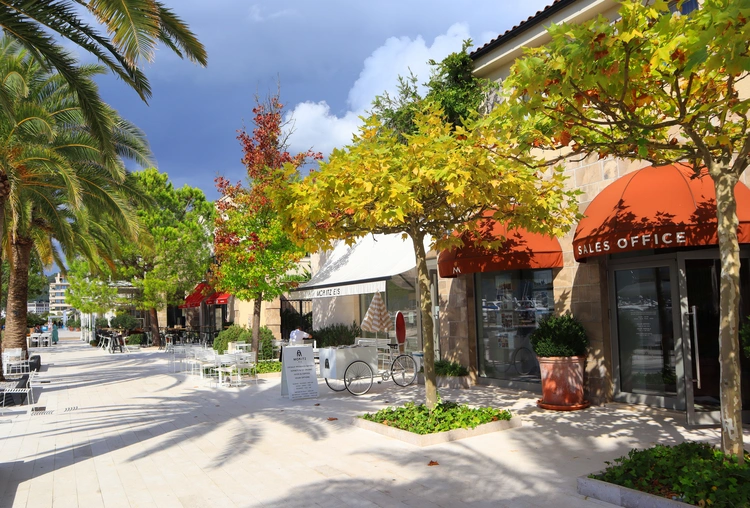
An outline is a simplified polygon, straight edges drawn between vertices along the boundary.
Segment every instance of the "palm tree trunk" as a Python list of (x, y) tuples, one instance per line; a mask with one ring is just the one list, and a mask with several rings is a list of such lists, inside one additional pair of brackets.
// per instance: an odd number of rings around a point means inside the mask
[(424, 247), (424, 233), (412, 232), (411, 237), (413, 242), (417, 264), (417, 274), (422, 326), (422, 337), (424, 357), (425, 394), (427, 407), (431, 412), (437, 404), (437, 396), (434, 341), (434, 328), (432, 310), (432, 297), (430, 289), (430, 279), (426, 261), (426, 251)]
[(7, 314), (4, 346), (10, 348), (22, 348), (26, 354), (28, 350), (26, 338), (28, 329), (27, 320), (28, 275), (30, 262), (30, 257), (33, 244), (32, 239), (18, 238), (11, 245), (12, 260), (9, 281), (6, 315)]
[(149, 316), (150, 326), (152, 337), (152, 345), (159, 347), (161, 346), (160, 334), (159, 333), (158, 314), (156, 308), (149, 308)]
[[(7, 175), (3, 173), (4, 174), (0, 174), (0, 245), (4, 237), (5, 203), (9, 193), (9, 187)], [(0, 352), (5, 350), (4, 336), (6, 332), (0, 332)], [(0, 381), (5, 381), (4, 370), (2, 363), (2, 355), (0, 355)], [(0, 255), (0, 295), (2, 292), (2, 255)], [(2, 249), (0, 249), (1, 254)]]
[(740, 281), (740, 253), (737, 232), (739, 222), (736, 211), (736, 200), (734, 189), (738, 181), (738, 176), (728, 167), (716, 167), (711, 173), (715, 185), (718, 225), (717, 229), (721, 262), (719, 347), (720, 361), (721, 438), (721, 448), (724, 453), (736, 456), (739, 462), (743, 462), (742, 403), (741, 396), (741, 372), (738, 333), (739, 327)]
[(255, 296), (254, 303), (252, 325), (252, 350), (256, 352), (256, 364), (259, 359), (259, 343), (260, 323), (262, 303), (262, 293)]

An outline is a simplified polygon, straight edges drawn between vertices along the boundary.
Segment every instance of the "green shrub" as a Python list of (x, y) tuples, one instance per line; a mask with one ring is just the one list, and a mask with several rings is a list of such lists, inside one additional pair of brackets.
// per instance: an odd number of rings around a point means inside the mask
[(259, 361), (257, 364), (257, 370), (258, 374), (272, 373), (277, 372), (281, 372), (282, 368), (282, 363), (278, 361), (274, 360), (268, 360), (264, 361)]
[(28, 311), (27, 316), (27, 327), (31, 328), (32, 327), (45, 325), (47, 323), (47, 319), (37, 314)]
[(89, 341), (89, 344), (93, 347), (97, 347), (98, 345), (98, 339), (93, 339)]
[[(245, 342), (250, 344), (252, 340), (252, 330), (238, 325), (232, 325), (219, 333), (213, 343), (213, 349), (220, 352), (228, 350), (228, 342)], [(268, 327), (264, 326), (260, 328), (259, 339), (259, 347), (260, 351), (259, 360), (267, 359), (271, 359), (273, 355), (273, 342), (274, 338), (273, 333)]]
[(80, 320), (76, 319), (69, 319), (66, 324), (67, 328), (71, 329), (76, 328), (80, 328), (81, 325)]
[(359, 417), (361, 418), (418, 434), (429, 434), (463, 428), (474, 428), (482, 424), (500, 420), (510, 420), (512, 416), (509, 411), (490, 408), (473, 408), (452, 402), (438, 402), (432, 412), (424, 404), (418, 405), (408, 401), (403, 407), (394, 408), (388, 407), (373, 414), (367, 413)]
[(126, 344), (129, 345), (141, 345), (145, 346), (146, 344), (146, 338), (145, 334), (134, 334), (127, 337), (126, 338)]
[(316, 341), (317, 347), (331, 347), (343, 345), (352, 345), (357, 337), (361, 337), (361, 329), (355, 322), (350, 325), (336, 324), (327, 326), (316, 330), (311, 334)]
[(741, 327), (739, 333), (740, 339), (744, 354), (746, 358), (750, 359), (750, 316), (748, 316), (747, 319)]
[(614, 460), (614, 464), (606, 462), (609, 466), (599, 475), (589, 475), (592, 478), (668, 498), (675, 498), (686, 503), (701, 506), (732, 507), (750, 507), (750, 454), (745, 453), (745, 463), (741, 467), (734, 458), (729, 458), (720, 451), (705, 443), (686, 442), (673, 446), (658, 445), (644, 450), (631, 450), (628, 455)]
[(138, 324), (138, 320), (131, 315), (125, 312), (120, 312), (112, 319), (111, 324), (112, 328), (128, 330), (135, 328)]
[(588, 339), (584, 328), (570, 313), (560, 316), (550, 316), (539, 323), (538, 327), (531, 335), (530, 340), (535, 353), (540, 357), (554, 357), (581, 356), (586, 354), (588, 346)]
[(436, 376), (440, 376), (455, 377), (466, 376), (469, 374), (468, 369), (462, 365), (456, 362), (452, 362), (447, 360), (437, 360), (435, 363)]
[(95, 324), (96, 328), (109, 328), (109, 324), (107, 319), (103, 317), (97, 317), (95, 321)]

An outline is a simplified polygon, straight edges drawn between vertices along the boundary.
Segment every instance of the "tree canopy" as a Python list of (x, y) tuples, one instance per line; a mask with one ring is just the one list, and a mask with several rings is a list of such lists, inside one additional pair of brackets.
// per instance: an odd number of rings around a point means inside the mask
[(720, 351), (721, 363), (722, 450), (742, 458), (742, 432), (738, 333), (739, 279), (740, 264), (734, 188), (750, 161), (748, 73), (750, 69), (750, 23), (750, 0), (706, 0), (688, 16), (670, 12), (670, 2), (625, 0), (621, 3), (619, 19), (614, 22), (602, 17), (576, 25), (564, 24), (550, 27), (551, 41), (542, 47), (530, 49), (518, 60), (503, 85), (505, 100), (485, 119), (500, 135), (515, 124), (520, 153), (535, 148), (546, 151), (550, 163), (593, 154), (648, 161), (659, 164), (685, 160), (693, 164), (697, 175), (706, 170), (716, 189), (719, 248), (721, 253)]

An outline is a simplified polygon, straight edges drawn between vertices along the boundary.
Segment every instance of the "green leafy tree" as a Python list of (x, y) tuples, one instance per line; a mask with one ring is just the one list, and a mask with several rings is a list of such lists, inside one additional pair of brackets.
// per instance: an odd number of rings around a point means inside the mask
[(104, 270), (92, 271), (91, 267), (93, 263), (81, 258), (68, 260), (67, 280), (69, 284), (66, 294), (66, 302), (82, 313), (94, 313), (103, 314), (119, 305), (117, 288), (109, 284)]
[(143, 229), (137, 242), (131, 242), (123, 245), (117, 261), (117, 270), (113, 277), (118, 280), (128, 280), (141, 291), (131, 302), (139, 309), (149, 311), (153, 341), (155, 345), (159, 345), (159, 327), (157, 310), (171, 304), (181, 303), (186, 292), (204, 277), (210, 265), (211, 253), (211, 226), (213, 219), (213, 207), (200, 189), (186, 185), (181, 188), (174, 188), (166, 173), (160, 173), (156, 168), (148, 168), (133, 174), (142, 195), (150, 201), (151, 205), (138, 207), (138, 217)]
[[(143, 162), (150, 161), (150, 152), (143, 133), (122, 118), (112, 108), (106, 108), (115, 158), (103, 155), (96, 138), (84, 117), (77, 96), (59, 74), (51, 73), (13, 43), (3, 40), (0, 44), (0, 67), (6, 79), (6, 114), (0, 117), (0, 166), (8, 179), (4, 199), (0, 198), (0, 206), (5, 216), (4, 241), (10, 253), (11, 268), (8, 290), (6, 331), (3, 340), (5, 347), (25, 347), (29, 266), (35, 254), (45, 267), (54, 262), (63, 267), (62, 253), (69, 258), (79, 253), (87, 258), (106, 257), (109, 252), (96, 240), (101, 236), (100, 224), (108, 222), (118, 231), (135, 236), (138, 228), (133, 209), (128, 199), (139, 200), (125, 169), (121, 157)], [(86, 66), (81, 69), (88, 80), (104, 71), (98, 66)]]
[[(370, 116), (348, 147), (334, 150), (329, 159), (286, 193), (287, 205), (283, 212), (284, 223), (311, 250), (329, 248), (331, 240), (340, 239), (350, 241), (370, 233), (400, 234), (411, 239), (416, 254), (424, 352), (427, 407), (433, 409), (437, 402), (436, 378), (434, 358), (432, 305), (425, 244), (429, 240), (429, 248), (442, 249), (456, 246), (462, 241), (451, 232), (476, 232), (481, 218), (490, 213), (498, 220), (533, 231), (556, 235), (566, 233), (577, 218), (574, 192), (564, 191), (564, 179), (561, 169), (553, 169), (545, 180), (526, 160), (524, 164), (492, 156), (489, 148), (500, 143), (492, 133), (477, 127), (477, 112), (468, 106), (455, 124), (449, 120), (440, 104), (454, 97), (450, 90), (463, 86), (475, 91), (469, 97), (480, 97), (486, 86), (464, 72), (462, 80), (449, 86), (444, 76), (460, 75), (445, 71), (439, 65), (425, 99), (418, 100), (408, 97), (398, 102), (412, 105), (412, 123), (398, 130), (388, 126), (389, 118), (384, 114)], [(446, 67), (471, 65), (468, 56), (453, 55), (444, 61)], [(484, 240), (477, 234), (477, 241), (493, 247), (500, 243), (500, 239)]]
[[(284, 228), (271, 192), (285, 189), (292, 178), (296, 178), (298, 167), (309, 159), (321, 158), (319, 154), (308, 152), (292, 156), (286, 149), (286, 139), (283, 134), (282, 114), (283, 108), (276, 94), (263, 103), (257, 103), (253, 111), (255, 115), (252, 136), (244, 130), (238, 135), (243, 151), (243, 161), (247, 170), (247, 186), (232, 184), (223, 178), (217, 178), (217, 186), (222, 195), (217, 204), (218, 212), (215, 219), (214, 248), (216, 260), (214, 284), (216, 288), (230, 293), (243, 300), (253, 300), (252, 345), (254, 351), (258, 351), (258, 346), (262, 301), (271, 301), (288, 291), (307, 278), (307, 274), (299, 273), (298, 262), (306, 252), (290, 239)], [(284, 178), (278, 178), (285, 164), (292, 169)]]
[(719, 248), (721, 253), (720, 332), (722, 450), (743, 460), (739, 347), (740, 257), (737, 233), (738, 222), (734, 188), (750, 162), (749, 97), (739, 89), (746, 85), (750, 64), (748, 45), (750, 38), (750, 1), (706, 0), (690, 16), (670, 13), (669, 3), (662, 0), (645, 3), (638, 0), (622, 1), (619, 19), (613, 23), (601, 17), (578, 25), (551, 26), (551, 41), (543, 47), (528, 50), (524, 58), (518, 60), (504, 84), (507, 99), (487, 119), (500, 133), (512, 127), (520, 141), (518, 151), (533, 147), (556, 152), (549, 162), (592, 153), (661, 164), (686, 160), (693, 164), (697, 173), (705, 168), (715, 184)]
[[(150, 84), (141, 69), (144, 63), (153, 61), (158, 43), (162, 43), (179, 57), (185, 57), (204, 66), (208, 63), (205, 49), (188, 27), (175, 13), (161, 2), (154, 0), (46, 0), (42, 1), (14, 1), (0, 3), (0, 25), (7, 36), (13, 38), (46, 67), (55, 69), (69, 85), (76, 96), (88, 124), (104, 150), (110, 154), (112, 133), (106, 106), (100, 98), (97, 87), (92, 84), (72, 56), (56, 42), (55, 35), (61, 36), (97, 57), (100, 62), (136, 91), (145, 102), (151, 95)], [(78, 12), (82, 5), (106, 31), (106, 36), (98, 28), (85, 22)]]

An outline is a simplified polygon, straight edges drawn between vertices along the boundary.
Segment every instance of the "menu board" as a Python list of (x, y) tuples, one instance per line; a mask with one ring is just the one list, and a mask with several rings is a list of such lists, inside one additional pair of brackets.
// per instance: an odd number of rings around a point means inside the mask
[(283, 352), (283, 361), (281, 385), (281, 395), (284, 396), (288, 395), (290, 400), (318, 397), (318, 382), (316, 374), (315, 365), (312, 346), (285, 346)]

